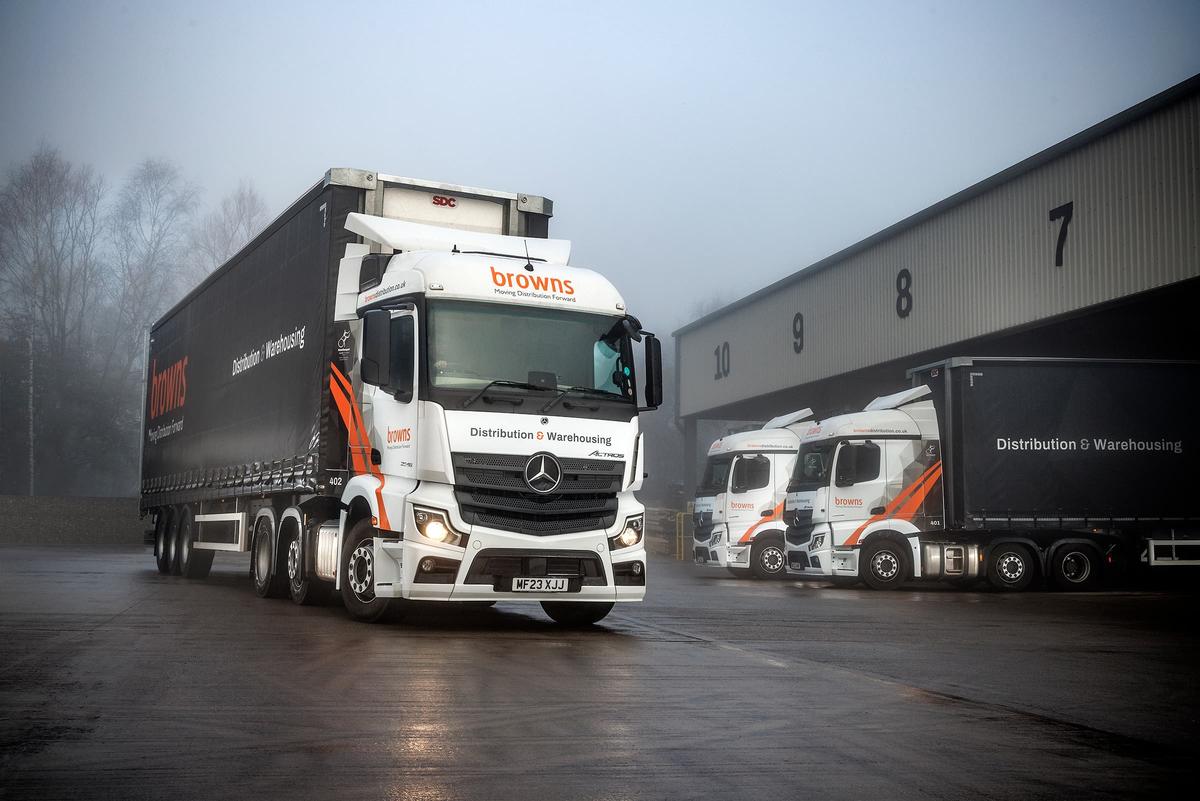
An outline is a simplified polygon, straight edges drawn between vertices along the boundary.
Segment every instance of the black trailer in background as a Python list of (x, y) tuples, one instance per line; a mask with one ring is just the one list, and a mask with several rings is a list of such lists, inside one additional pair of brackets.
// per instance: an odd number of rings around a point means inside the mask
[(1195, 483), (1200, 474), (1200, 417), (1195, 412), (1195, 390), (1200, 382), (1199, 363), (1116, 360), (958, 358), (912, 370), (913, 385), (930, 385), (940, 425), (947, 522), (950, 528), (985, 528), (1000, 523), (1084, 523), (1185, 520), (1198, 518)]

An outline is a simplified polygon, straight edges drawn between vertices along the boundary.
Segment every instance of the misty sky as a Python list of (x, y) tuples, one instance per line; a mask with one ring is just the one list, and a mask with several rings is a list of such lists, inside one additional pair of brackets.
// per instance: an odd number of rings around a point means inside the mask
[(334, 165), (546, 195), (557, 203), (551, 235), (574, 239), (573, 262), (611, 276), (642, 321), (664, 335), (690, 318), (701, 303), (734, 299), (778, 279), (1200, 71), (1200, 2), (616, 3), (138, 3), (0, 2), (0, 166), (9, 167), (46, 141), (72, 160), (90, 163), (115, 184), (144, 156), (169, 157), (214, 200), (246, 177), (263, 193), (273, 216)]

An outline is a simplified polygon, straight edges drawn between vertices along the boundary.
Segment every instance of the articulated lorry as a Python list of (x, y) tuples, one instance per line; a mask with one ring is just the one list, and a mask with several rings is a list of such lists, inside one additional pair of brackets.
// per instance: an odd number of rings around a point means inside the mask
[[(352, 618), (378, 620), (393, 599), (490, 603), (499, 600), (538, 601), (552, 618), (567, 625), (595, 623), (620, 602), (643, 600), (647, 582), (642, 506), (633, 496), (642, 484), (644, 456), (637, 415), (662, 403), (659, 341), (628, 314), (620, 293), (599, 273), (567, 265), (570, 243), (546, 238), (553, 205), (546, 198), (402, 178), (361, 170), (333, 169), (256, 238), (163, 316), (152, 329), (148, 355), (141, 511), (153, 517), (158, 570), (196, 578), (208, 575), (216, 551), (248, 552), (255, 593), (312, 604), (337, 591)], [(645, 404), (639, 407), (635, 357), (642, 368)]]
[(872, 401), (864, 410), (812, 423), (803, 436), (785, 507), (788, 573), (863, 582), (875, 589), (895, 589), (911, 578), (942, 579), (965, 585), (984, 578), (1001, 590), (1023, 590), (1046, 577), (1063, 589), (1096, 587), (1106, 576), (1142, 565), (1153, 567), (1200, 565), (1200, 513), (1195, 484), (1200, 472), (1200, 419), (1193, 408), (1200, 383), (1200, 363), (1047, 359), (958, 358), (911, 370), (912, 388)]
[(761, 429), (733, 433), (718, 439), (710, 446), (703, 476), (697, 488), (693, 514), (694, 560), (697, 564), (725, 568), (738, 577), (776, 578), (785, 574), (784, 530), (783, 513), (786, 488), (792, 474), (804, 421), (812, 418), (812, 411), (808, 408), (769, 420)]

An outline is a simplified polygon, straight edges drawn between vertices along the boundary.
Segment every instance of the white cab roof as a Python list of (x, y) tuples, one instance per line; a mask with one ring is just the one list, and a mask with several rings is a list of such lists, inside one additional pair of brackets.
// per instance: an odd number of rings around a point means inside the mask
[(728, 435), (717, 440), (709, 447), (708, 456), (712, 456), (729, 453), (772, 451), (797, 451), (800, 440), (796, 433), (788, 429), (779, 429), (744, 431)]

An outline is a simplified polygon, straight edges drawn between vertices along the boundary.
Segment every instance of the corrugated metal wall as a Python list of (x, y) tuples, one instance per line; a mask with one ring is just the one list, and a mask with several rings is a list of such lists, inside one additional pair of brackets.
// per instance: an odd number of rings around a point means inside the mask
[[(1044, 319), (1200, 275), (1200, 95), (1192, 95), (949, 209), (831, 267), (814, 273), (679, 335), (680, 414), (691, 415), (750, 398)], [(1061, 223), (1049, 220), (1050, 211), (1067, 203), (1074, 204), (1060, 266), (1054, 265)], [(906, 268), (911, 276), (911, 311), (905, 318), (897, 314), (897, 275)], [(804, 348), (796, 353), (793, 325), (796, 313), (803, 314)], [(728, 375), (718, 354), (728, 342)]]

